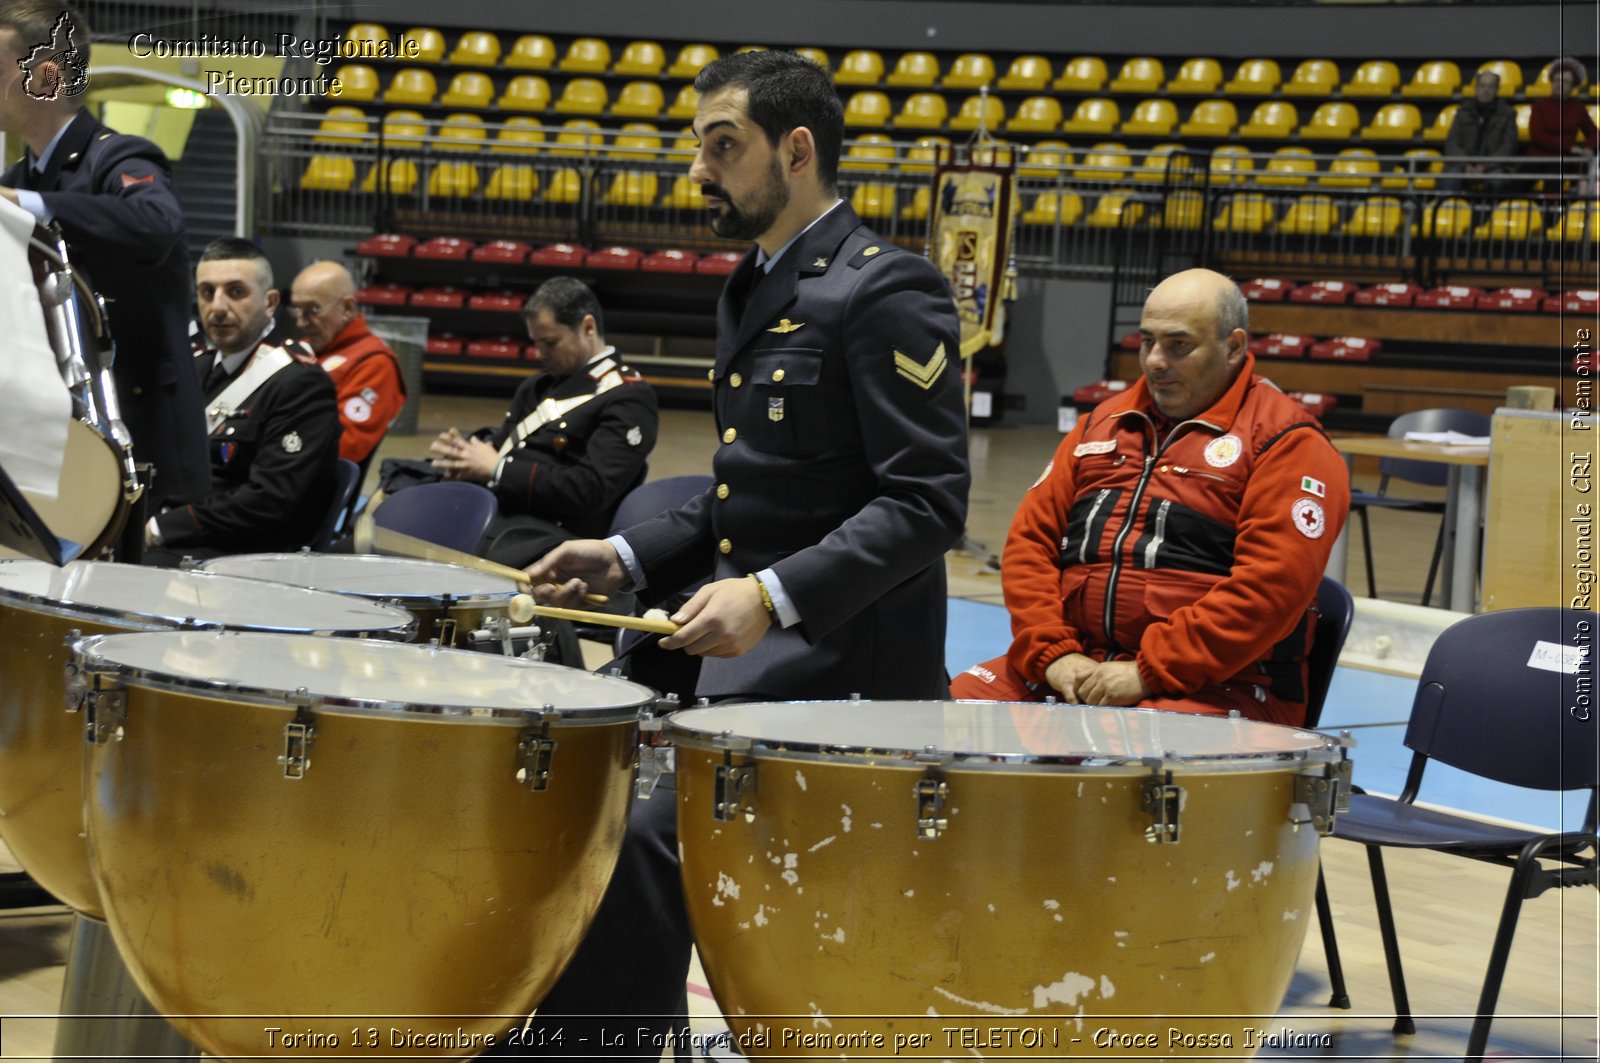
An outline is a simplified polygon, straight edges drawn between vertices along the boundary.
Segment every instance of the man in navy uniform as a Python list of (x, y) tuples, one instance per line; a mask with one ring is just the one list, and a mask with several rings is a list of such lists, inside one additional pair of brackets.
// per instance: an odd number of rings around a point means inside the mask
[(54, 222), (61, 230), (73, 258), (106, 301), (117, 356), (112, 372), (135, 460), (157, 470), (147, 503), (169, 497), (202, 497), (209, 485), (203, 406), (187, 337), (188, 266), (182, 213), (173, 192), (168, 161), (154, 143), (108, 130), (82, 107), (89, 32), (78, 14), (51, 0), (0, 0), (0, 131), (19, 137), (26, 146), (22, 159), (0, 177), (0, 196), (29, 210), (41, 223)]
[(333, 382), (306, 347), (272, 337), (279, 298), (269, 262), (257, 246), (241, 238), (223, 238), (208, 244), (196, 268), (196, 295), (201, 325), (211, 346), (194, 357), (204, 381), (212, 476), (209, 496), (171, 506), (146, 524), (146, 563), (174, 566), (185, 557), (208, 558), (226, 554), (293, 550), (309, 545), (332, 503), (341, 427)]
[[(713, 400), (721, 446), (714, 460), (716, 486), (702, 498), (607, 540), (568, 542), (528, 569), (530, 580), (559, 602), (632, 584), (657, 597), (710, 575), (713, 579), (671, 617), (682, 628), (660, 644), (704, 657), (698, 693), (716, 699), (765, 700), (848, 697), (924, 699), (948, 696), (942, 649), (947, 608), (943, 555), (963, 534), (969, 481), (956, 314), (947, 283), (930, 262), (871, 233), (836, 192), (836, 171), (843, 131), (841, 104), (827, 73), (792, 52), (764, 51), (730, 55), (705, 67), (695, 82), (701, 96), (694, 128), (701, 145), (689, 174), (702, 188), (716, 233), (756, 243), (733, 274), (719, 302)], [(542, 1006), (542, 1033), (563, 1030), (562, 1052), (594, 1052), (602, 1019), (574, 1022), (563, 1015), (638, 1014), (639, 1025), (659, 1037), (682, 998), (690, 943), (677, 869), (672, 791), (636, 807), (618, 867), (588, 939)], [(646, 1036), (619, 1048), (622, 1055), (656, 1057)]]

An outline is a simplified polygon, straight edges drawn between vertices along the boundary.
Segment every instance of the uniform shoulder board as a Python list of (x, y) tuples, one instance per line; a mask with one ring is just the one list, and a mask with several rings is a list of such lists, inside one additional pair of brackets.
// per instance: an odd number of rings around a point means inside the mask
[(96, 137), (97, 140), (102, 140), (108, 139), (115, 135), (113, 131), (107, 131), (103, 132)]
[(622, 364), (617, 367), (617, 371), (622, 380), (627, 383), (639, 383), (643, 382), (643, 376), (636, 370), (626, 364)]
[(318, 364), (316, 356), (309, 346), (300, 340), (288, 340), (281, 347), (299, 362), (312, 365)]
[(895, 245), (886, 241), (881, 241), (868, 244), (851, 257), (848, 264), (851, 268), (860, 269), (870, 262), (900, 249)]

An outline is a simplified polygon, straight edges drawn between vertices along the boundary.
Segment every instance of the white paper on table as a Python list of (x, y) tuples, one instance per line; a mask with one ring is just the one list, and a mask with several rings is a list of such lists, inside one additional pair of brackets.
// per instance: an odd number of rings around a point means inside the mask
[(46, 332), (41, 301), (27, 258), (28, 241), (37, 222), (29, 212), (0, 198), (0, 333), (7, 337), (0, 349), (0, 465), (21, 490), (52, 500), (59, 495), (72, 403)]
[(1461, 445), (1488, 446), (1491, 442), (1490, 436), (1471, 436), (1451, 430), (1434, 432), (1420, 431), (1407, 431), (1404, 436), (1404, 441), (1448, 445)]

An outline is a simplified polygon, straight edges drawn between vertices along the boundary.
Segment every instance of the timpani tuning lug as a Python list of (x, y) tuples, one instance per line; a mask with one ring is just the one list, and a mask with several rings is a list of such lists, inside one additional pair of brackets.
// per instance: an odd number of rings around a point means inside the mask
[(98, 677), (86, 692), (83, 701), (85, 712), (85, 738), (88, 743), (97, 745), (113, 740), (119, 741), (123, 738), (126, 713), (126, 693), (122, 688)]
[(276, 759), (282, 765), (284, 778), (290, 780), (302, 779), (309, 767), (309, 753), (316, 736), (316, 729), (311, 714), (308, 688), (301, 687), (295, 691), (296, 711), (295, 718), (284, 726), (284, 753)]
[(543, 792), (549, 789), (553, 756), (558, 744), (550, 735), (550, 721), (555, 712), (554, 705), (546, 705), (543, 714), (528, 713), (529, 726), (523, 729), (518, 738), (518, 751), (520, 766), (516, 773), (516, 778), (528, 791)]
[(755, 818), (756, 764), (750, 760), (734, 761), (735, 752), (747, 756), (753, 744), (750, 739), (725, 731), (713, 739), (713, 744), (723, 749), (723, 762), (716, 765), (713, 789), (713, 819), (719, 822), (732, 822), (742, 816), (749, 823)]
[(1180, 839), (1180, 819), (1183, 789), (1172, 782), (1173, 776), (1171, 769), (1157, 769), (1155, 774), (1143, 781), (1141, 788), (1141, 808), (1150, 814), (1151, 822), (1145, 833), (1146, 841), (1157, 844), (1177, 844)]
[(1334, 762), (1321, 765), (1321, 773), (1309, 772), (1296, 775), (1293, 781), (1293, 803), (1290, 810), (1290, 822), (1295, 829), (1308, 825), (1313, 827), (1319, 835), (1331, 835), (1337, 814), (1348, 809), (1353, 764), (1347, 757)]

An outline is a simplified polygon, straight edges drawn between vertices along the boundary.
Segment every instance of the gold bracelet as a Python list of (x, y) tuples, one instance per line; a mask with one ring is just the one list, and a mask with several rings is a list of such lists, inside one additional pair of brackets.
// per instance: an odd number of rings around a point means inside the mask
[(777, 620), (776, 609), (768, 589), (756, 574), (751, 573), (747, 574), (757, 585), (763, 607), (772, 619)]

